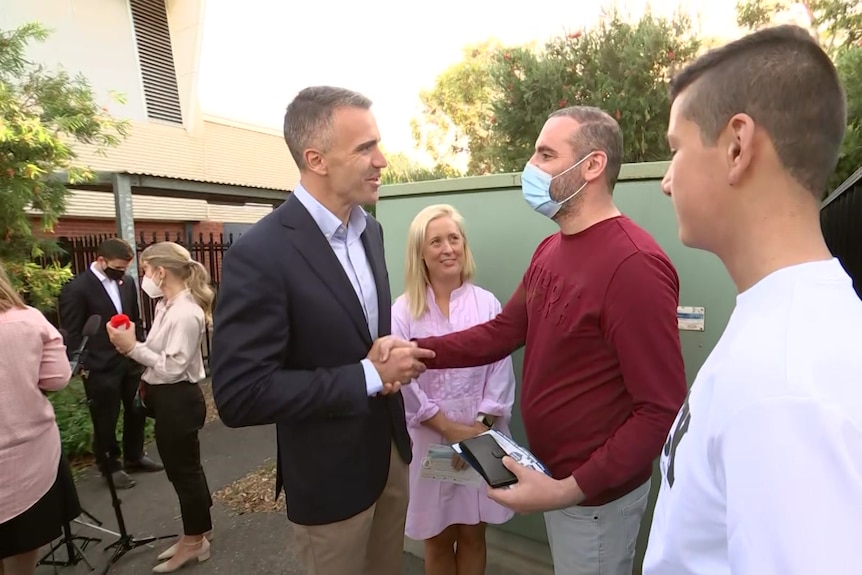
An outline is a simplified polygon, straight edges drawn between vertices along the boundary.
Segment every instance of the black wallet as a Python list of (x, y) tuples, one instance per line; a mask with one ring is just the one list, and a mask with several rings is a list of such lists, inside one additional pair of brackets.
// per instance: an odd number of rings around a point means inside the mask
[(487, 434), (483, 434), (462, 441), (458, 444), (462, 451), (461, 455), (484, 479), (492, 488), (499, 488), (517, 483), (517, 477), (503, 465), (501, 459), (507, 454), (492, 436)]

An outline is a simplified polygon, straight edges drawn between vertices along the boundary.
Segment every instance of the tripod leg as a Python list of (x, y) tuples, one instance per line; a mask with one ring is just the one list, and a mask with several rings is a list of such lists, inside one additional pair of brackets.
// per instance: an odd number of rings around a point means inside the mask
[[(78, 557), (86, 563), (90, 571), (94, 571), (94, 566), (90, 562), (84, 553), (82, 548), (76, 544), (72, 543), (77, 551)], [(86, 546), (86, 541), (85, 544)]]
[(73, 537), (69, 523), (64, 523), (63, 528), (68, 563), (73, 565), (78, 562), (78, 557), (76, 553), (76, 547), (73, 541)]
[(53, 557), (57, 549), (63, 545), (63, 539), (53, 545), (52, 546), (39, 561), (36, 566), (43, 564), (53, 564), (56, 562), (46, 560), (51, 556), (53, 560)]
[(98, 526), (102, 526), (104, 524), (103, 523), (87, 511), (86, 510), (82, 508), (81, 510), (82, 514), (89, 518), (92, 522)]
[(118, 496), (117, 491), (110, 472), (105, 471), (103, 474), (108, 484), (116, 517), (119, 532), (119, 536), (117, 540), (105, 546), (105, 552), (113, 547), (113, 552), (111, 557), (105, 566), (102, 575), (107, 575), (109, 569), (127, 553), (141, 546), (148, 545), (155, 541), (165, 539), (173, 539), (177, 535), (169, 535), (136, 539), (127, 532), (125, 523), (121, 507), (122, 503)]
[(82, 536), (75, 536), (72, 540), (78, 540), (83, 542), (81, 546), (82, 549), (86, 549), (87, 546), (91, 543), (98, 543), (102, 541), (102, 539), (98, 538)]
[(104, 569), (103, 574), (107, 574), (110, 568), (113, 564), (117, 562), (122, 555), (124, 550), (122, 545), (117, 545), (113, 551), (111, 556), (107, 562)]
[[(83, 537), (77, 537), (72, 534), (71, 528), (69, 523), (63, 524), (63, 535), (60, 540), (55, 543), (36, 565), (51, 565), (55, 567), (59, 565), (64, 567), (73, 566), (82, 560), (86, 560), (81, 549), (73, 542), (77, 539), (81, 539), (86, 544), (95, 539)], [(55, 558), (56, 553), (61, 547), (65, 547), (67, 553), (67, 557), (65, 561), (61, 560)]]

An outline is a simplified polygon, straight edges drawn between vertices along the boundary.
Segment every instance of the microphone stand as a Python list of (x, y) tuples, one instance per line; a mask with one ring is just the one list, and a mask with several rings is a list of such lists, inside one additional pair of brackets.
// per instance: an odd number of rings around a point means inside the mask
[[(104, 467), (101, 471), (108, 484), (119, 531), (119, 533), (111, 531), (101, 526), (104, 524), (80, 506), (81, 512), (93, 521), (96, 525), (84, 522), (77, 518), (73, 519), (76, 523), (95, 529), (116, 537), (116, 541), (106, 546), (105, 551), (113, 548), (114, 552), (102, 571), (102, 575), (106, 575), (112, 566), (125, 554), (139, 547), (148, 545), (156, 541), (175, 538), (177, 534), (140, 538), (136, 538), (127, 532), (121, 508), (121, 501), (118, 496), (111, 472)], [(90, 542), (101, 542), (101, 539), (88, 537), (72, 536), (68, 520), (64, 524), (64, 537), (56, 544), (39, 564), (68, 566), (75, 565), (81, 560), (85, 561), (92, 572), (94, 568), (82, 551)], [(73, 374), (77, 371), (86, 347), (90, 334), (99, 327), (101, 320), (100, 316), (91, 316), (85, 326), (82, 342), (72, 355), (70, 360)], [(69, 554), (66, 562), (49, 562), (44, 559), (54, 554), (54, 550), (65, 544)], [(92, 420), (94, 420), (92, 408), (93, 402), (84, 386), (86, 401)], [(79, 547), (74, 540), (84, 540), (83, 546)], [(110, 452), (106, 451), (106, 456), (110, 459)]]
[[(176, 538), (177, 534), (136, 538), (127, 532), (121, 506), (121, 501), (118, 496), (111, 472), (107, 468), (103, 470), (103, 474), (108, 484), (119, 530), (118, 539), (113, 543), (106, 546), (105, 550), (113, 548), (114, 552), (105, 567), (101, 575), (106, 575), (111, 567), (115, 563), (127, 553), (139, 547), (149, 545), (156, 541)], [(110, 457), (110, 453), (106, 452), (106, 456)]]
[[(62, 527), (63, 535), (38, 562), (37, 565), (48, 565), (65, 567), (77, 565), (81, 561), (85, 562), (92, 572), (95, 568), (85, 555), (84, 551), (90, 543), (99, 543), (103, 539), (73, 534), (71, 528), (67, 509), (64, 508), (64, 522)], [(68, 492), (69, 489), (76, 489), (70, 465), (64, 454), (61, 453), (61, 463), (63, 467), (63, 473), (68, 475), (61, 480), (68, 480), (69, 485), (63, 486), (65, 504), (71, 496)], [(77, 371), (78, 364), (87, 342), (89, 336), (84, 336), (82, 343), (75, 353), (76, 358), (72, 360), (72, 374)], [(77, 510), (79, 516), (83, 514), (99, 526), (103, 523), (83, 508), (78, 500)], [(64, 545), (66, 549), (66, 561), (53, 559), (56, 551)], [(86, 526), (97, 528), (97, 526), (81, 522), (76, 516), (73, 521)], [(75, 541), (82, 541), (80, 546)], [(58, 477), (58, 481), (62, 479)]]
[[(69, 520), (63, 524), (63, 535), (61, 539), (51, 547), (47, 553), (40, 560), (36, 565), (48, 565), (65, 567), (77, 565), (81, 560), (88, 565), (90, 572), (95, 569), (86, 556), (84, 551), (90, 543), (98, 543), (102, 541), (100, 538), (95, 538), (72, 534)], [(55, 552), (62, 546), (66, 547), (67, 557), (65, 561), (57, 560), (53, 559)], [(90, 519), (95, 519), (87, 511), (82, 510)], [(82, 541), (80, 547), (75, 541)], [(76, 518), (75, 521), (85, 525), (89, 525), (78, 521)], [(49, 561), (48, 557), (52, 557)]]
[[(113, 548), (113, 553), (102, 571), (102, 575), (106, 575), (112, 566), (122, 558), (127, 553), (139, 547), (149, 545), (157, 541), (176, 538), (176, 534), (138, 538), (128, 533), (121, 506), (122, 503), (117, 492), (112, 473), (107, 467), (103, 467), (100, 472), (108, 484), (119, 533), (112, 532), (101, 527), (97, 528), (116, 537), (115, 541), (105, 547), (105, 551)], [(91, 419), (95, 420), (92, 408), (93, 402), (84, 388), (90, 413)], [(106, 459), (110, 459), (110, 451), (105, 450)]]

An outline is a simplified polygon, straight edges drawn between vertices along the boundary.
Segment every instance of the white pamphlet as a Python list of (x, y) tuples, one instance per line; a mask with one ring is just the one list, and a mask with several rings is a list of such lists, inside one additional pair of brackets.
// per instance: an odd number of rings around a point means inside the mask
[(468, 465), (464, 469), (458, 470), (453, 467), (453, 458), (456, 454), (451, 446), (439, 444), (431, 444), (421, 463), (420, 478), (466, 485), (480, 486), (484, 484), (484, 480), (478, 472)]

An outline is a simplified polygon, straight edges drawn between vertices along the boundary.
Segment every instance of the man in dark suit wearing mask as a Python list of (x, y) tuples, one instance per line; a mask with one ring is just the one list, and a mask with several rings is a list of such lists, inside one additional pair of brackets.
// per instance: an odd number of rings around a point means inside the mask
[[(140, 365), (118, 353), (109, 340), (104, 324), (115, 314), (126, 314), (136, 327), (138, 341), (144, 341), (136, 284), (125, 271), (135, 255), (132, 247), (121, 238), (109, 238), (99, 246), (96, 259), (84, 273), (80, 274), (64, 287), (59, 298), (60, 326), (68, 333), (67, 348), (71, 354), (82, 342), (82, 329), (90, 315), (99, 314), (103, 320), (103, 327), (89, 339), (82, 363), (84, 385), (90, 404), (94, 430), (94, 453), (101, 472), (111, 474), (117, 488), (131, 488), (136, 484), (126, 471), (160, 471), (164, 467), (144, 454), (145, 413), (133, 405), (143, 369)], [(115, 432), (122, 403), (124, 409), (122, 464), (119, 459), (121, 452)]]

